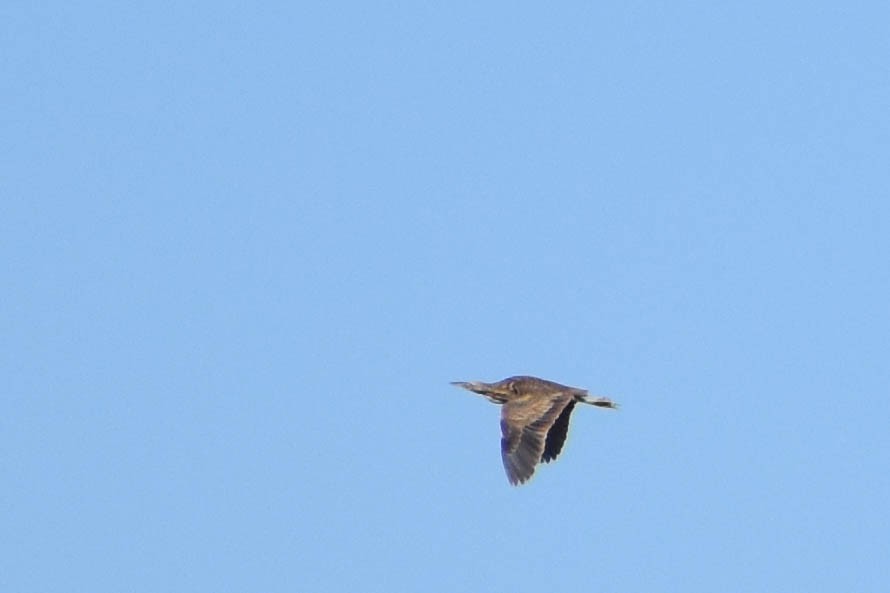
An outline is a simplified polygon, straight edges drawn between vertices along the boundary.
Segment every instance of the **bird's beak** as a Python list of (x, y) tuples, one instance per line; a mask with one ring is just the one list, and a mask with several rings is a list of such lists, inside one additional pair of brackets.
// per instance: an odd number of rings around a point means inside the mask
[(477, 393), (483, 393), (484, 388), (482, 384), (477, 382), (451, 382), (451, 384)]

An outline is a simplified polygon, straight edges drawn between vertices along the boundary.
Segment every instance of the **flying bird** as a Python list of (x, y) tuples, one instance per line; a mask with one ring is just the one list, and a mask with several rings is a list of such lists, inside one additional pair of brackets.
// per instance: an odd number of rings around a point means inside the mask
[(618, 405), (605, 397), (591, 399), (586, 390), (572, 387), (530, 376), (513, 376), (495, 383), (473, 382), (452, 382), (452, 384), (484, 396), (492, 402), (503, 406), (501, 412), (501, 449), (503, 462), (509, 482), (513, 485), (520, 485), (530, 479), (538, 463), (554, 461), (561, 451), (567, 435), (570, 417), (576, 402), (600, 407), (616, 409)]

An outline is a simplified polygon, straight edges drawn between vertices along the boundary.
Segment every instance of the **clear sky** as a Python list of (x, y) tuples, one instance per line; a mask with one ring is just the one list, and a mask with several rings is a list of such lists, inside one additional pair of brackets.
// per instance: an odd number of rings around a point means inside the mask
[[(0, 261), (4, 277), (0, 313), (0, 590), (11, 593), (603, 591), (634, 592), (888, 592), (890, 536), (890, 10), (886, 2), (494, 2), (403, 3), (7, 2), (1, 10)], [(614, 397), (622, 410), (577, 409), (563, 455), (520, 488), (509, 487), (499, 457), (498, 407), (448, 384), (455, 380), (495, 380), (530, 373)]]

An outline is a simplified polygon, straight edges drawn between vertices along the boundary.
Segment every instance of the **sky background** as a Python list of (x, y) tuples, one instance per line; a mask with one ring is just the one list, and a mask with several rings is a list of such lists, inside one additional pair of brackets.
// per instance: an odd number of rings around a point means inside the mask
[[(0, 257), (3, 285), (0, 313), (0, 589), (9, 593), (602, 591), (621, 592), (887, 591), (890, 586), (890, 306), (890, 10), (886, 2), (449, 3), (11, 2), (0, 7)], [(520, 488), (509, 487), (501, 465), (497, 406), (448, 384), (455, 380), (497, 380), (513, 374), (534, 374), (615, 398), (622, 410), (577, 409), (562, 457)]]

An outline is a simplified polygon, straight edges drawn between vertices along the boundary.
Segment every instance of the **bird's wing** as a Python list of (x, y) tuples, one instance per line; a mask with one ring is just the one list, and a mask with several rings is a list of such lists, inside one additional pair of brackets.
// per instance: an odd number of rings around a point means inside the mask
[(502, 408), (501, 426), (502, 432), (501, 446), (503, 463), (510, 483), (515, 485), (523, 483), (531, 477), (538, 462), (542, 460), (548, 433), (569, 403), (574, 401), (571, 393), (561, 392), (548, 397), (534, 396), (525, 396), (508, 401)]
[(547, 433), (544, 450), (541, 459), (542, 462), (549, 462), (556, 459), (561, 451), (566, 439), (571, 414), (576, 403), (573, 397), (562, 410), (555, 422)]

